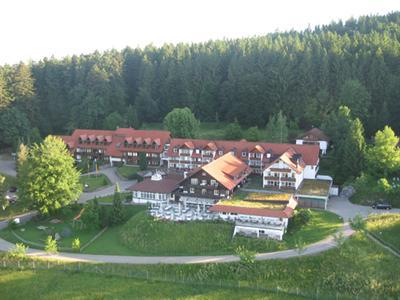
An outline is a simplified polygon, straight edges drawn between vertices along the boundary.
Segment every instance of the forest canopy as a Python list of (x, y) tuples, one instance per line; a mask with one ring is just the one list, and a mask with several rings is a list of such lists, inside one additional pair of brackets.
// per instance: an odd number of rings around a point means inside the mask
[(33, 128), (38, 128), (41, 135), (70, 133), (73, 128), (114, 128), (118, 122), (137, 127), (142, 122), (161, 122), (172, 109), (188, 107), (200, 121), (222, 121), (231, 123), (237, 120), (244, 128), (252, 126), (265, 127), (270, 117), (282, 111), (289, 121), (302, 128), (321, 125), (326, 117), (342, 105), (348, 106), (363, 123), (367, 137), (371, 137), (378, 130), (388, 125), (399, 133), (400, 97), (400, 13), (396, 12), (383, 16), (367, 16), (305, 30), (268, 34), (264, 36), (190, 44), (165, 45), (161, 47), (129, 48), (68, 57), (62, 59), (48, 58), (30, 64), (6, 65), (0, 67), (0, 147), (13, 145), (12, 136), (24, 140), (29, 139)]

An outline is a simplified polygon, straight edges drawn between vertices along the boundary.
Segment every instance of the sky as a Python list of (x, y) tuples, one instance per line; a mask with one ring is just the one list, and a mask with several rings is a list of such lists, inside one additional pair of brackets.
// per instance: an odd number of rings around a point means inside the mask
[(226, 38), (235, 38), (267, 34), (271, 32), (295, 29), (300, 30), (317, 25), (328, 24), (332, 21), (344, 20), (362, 15), (383, 14), (400, 9), (400, 0), (280, 0), (276, 1), (240, 0), (148, 0), (139, 1), (127, 0), (0, 0), (0, 26), (1, 30), (0, 57), (0, 64), (14, 64), (20, 61), (39, 60), (53, 55), (58, 58), (75, 54), (90, 53), (96, 50), (102, 51), (114, 48), (119, 50), (127, 47), (143, 47), (149, 44), (159, 46), (164, 43), (197, 42)]

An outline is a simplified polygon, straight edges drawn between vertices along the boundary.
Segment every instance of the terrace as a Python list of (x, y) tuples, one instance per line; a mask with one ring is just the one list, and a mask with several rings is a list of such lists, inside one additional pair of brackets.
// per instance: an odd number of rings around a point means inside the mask
[(184, 204), (178, 203), (179, 204), (171, 203), (162, 203), (156, 204), (152, 203), (149, 211), (150, 215), (158, 219), (161, 219), (175, 221), (195, 221), (210, 220), (214, 220), (219, 219), (217, 215), (210, 212), (207, 208), (205, 204), (201, 205), (199, 204), (195, 207)]
[(332, 183), (328, 180), (310, 179), (304, 179), (301, 185), (297, 191), (297, 194), (302, 195), (327, 197), (329, 195), (329, 191)]

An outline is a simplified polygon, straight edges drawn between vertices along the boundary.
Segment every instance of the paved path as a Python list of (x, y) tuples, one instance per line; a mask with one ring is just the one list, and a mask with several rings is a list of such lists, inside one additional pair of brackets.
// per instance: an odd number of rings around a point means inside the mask
[[(88, 193), (82, 193), (78, 201), (80, 203), (84, 203), (89, 200), (94, 198), (95, 197), (101, 197), (110, 195), (114, 194), (116, 184), (118, 181), (121, 191), (125, 191), (128, 187), (137, 182), (135, 181), (137, 180), (125, 180), (119, 177), (116, 173), (116, 169), (112, 167), (105, 167), (101, 169), (100, 169), (99, 173), (105, 174), (109, 179), (112, 184), (112, 185), (103, 189), (96, 191)], [(95, 172), (91, 172), (84, 175), (95, 174)]]
[[(88, 262), (107, 263), (130, 264), (157, 264), (161, 263), (168, 264), (183, 264), (206, 263), (222, 263), (239, 261), (238, 256), (234, 255), (208, 256), (124, 256), (102, 255), (81, 254), (73, 253), (60, 253), (56, 255), (48, 255), (43, 250), (29, 249), (28, 254), (29, 256), (55, 259), (63, 261), (75, 261)], [(333, 237), (331, 236), (323, 240), (305, 247), (304, 251), (300, 253), (295, 249), (268, 253), (256, 254), (256, 260), (284, 259), (316, 254), (334, 248), (336, 244)], [(15, 246), (14, 245), (4, 240), (0, 239), (0, 251), (7, 251)], [(350, 227), (348, 223), (346, 223), (341, 230), (346, 238), (353, 234), (354, 232)]]
[(358, 214), (365, 218), (370, 214), (375, 213), (373, 214), (394, 213), (400, 213), (400, 209), (382, 210), (376, 210), (369, 206), (366, 206), (354, 204), (349, 201), (347, 197), (331, 197), (329, 201), (328, 200), (328, 205), (327, 210), (335, 213), (341, 216), (345, 222), (353, 218)]
[(5, 155), (1, 155), (0, 158), (0, 173), (1, 173), (12, 176), (16, 176), (16, 167), (15, 163), (17, 163), (9, 157)]

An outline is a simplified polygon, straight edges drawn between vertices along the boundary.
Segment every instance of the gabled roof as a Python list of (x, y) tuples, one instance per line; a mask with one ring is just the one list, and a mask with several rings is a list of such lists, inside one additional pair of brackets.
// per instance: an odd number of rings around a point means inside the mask
[(290, 148), (270, 163), (264, 168), (268, 169), (267, 168), (280, 160), (282, 160), (288, 167), (294, 171), (299, 174), (302, 172), (305, 167), (305, 164), (300, 154), (299, 154), (292, 148)]
[[(60, 136), (69, 147), (71, 151), (78, 147), (100, 148), (105, 150), (105, 154), (116, 157), (122, 157), (122, 152), (128, 150), (125, 146), (125, 140), (130, 146), (134, 142), (139, 145), (142, 145), (143, 141), (151, 145), (153, 141), (157, 146), (162, 146), (170, 141), (170, 131), (154, 130), (136, 130), (132, 128), (119, 128), (116, 131), (108, 130), (77, 129), (73, 132), (71, 136)], [(92, 142), (97, 141), (101, 142), (105, 141), (109, 144), (100, 144), (80, 145), (79, 141), (80, 139), (85, 141), (89, 138)], [(136, 151), (154, 152), (161, 153), (164, 147), (146, 148), (147, 149), (139, 148)]]
[(149, 178), (145, 179), (141, 182), (135, 184), (127, 188), (129, 189), (127, 190), (144, 192), (161, 193), (171, 193), (178, 188), (179, 183), (183, 180), (183, 177), (173, 176), (168, 175), (162, 179), (158, 181), (152, 180)]
[(239, 159), (230, 153), (228, 153), (214, 160), (206, 165), (200, 168), (207, 173), (212, 177), (218, 182), (229, 190), (231, 190), (237, 186), (242, 180), (250, 174), (252, 170), (249, 166)]
[(315, 127), (310, 130), (300, 135), (299, 138), (310, 141), (327, 141), (331, 140), (329, 138), (321, 129)]
[(190, 139), (176, 139), (172, 139), (170, 145), (168, 152), (168, 157), (175, 157), (179, 156), (179, 152), (173, 152), (173, 148), (180, 148), (184, 144), (188, 142), (194, 147), (192, 148), (203, 149), (208, 143), (212, 142), (216, 145), (218, 149), (223, 150), (225, 154), (233, 150), (238, 158), (241, 158), (241, 153), (257, 147), (259, 150), (263, 149), (267, 152), (270, 151), (273, 158), (278, 157), (291, 148), (295, 150), (297, 154), (301, 154), (302, 158), (306, 165), (318, 165), (320, 149), (318, 145), (301, 145), (281, 143), (283, 144), (275, 143), (241, 141), (212, 140)]

